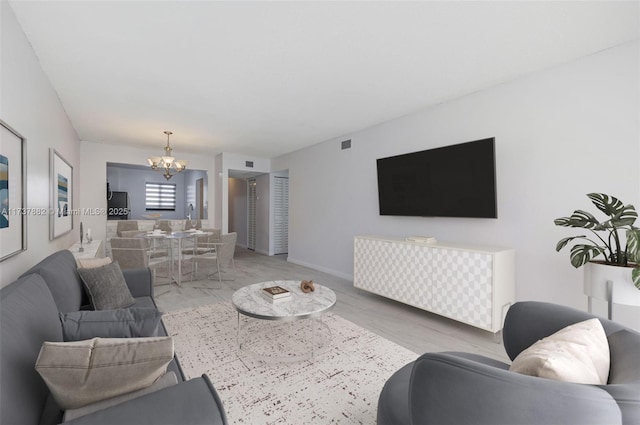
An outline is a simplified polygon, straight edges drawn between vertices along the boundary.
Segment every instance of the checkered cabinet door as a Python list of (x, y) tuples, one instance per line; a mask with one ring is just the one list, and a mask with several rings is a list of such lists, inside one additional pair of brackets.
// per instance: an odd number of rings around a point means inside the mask
[(392, 299), (422, 308), (428, 305), (429, 291), (428, 281), (430, 272), (430, 250), (418, 245), (378, 239), (360, 238), (356, 237), (354, 243), (354, 286)]
[(489, 253), (467, 251), (442, 248), (432, 249), (432, 272), (431, 276), (432, 298), (432, 304), (429, 309), (436, 313), (486, 329), (492, 329), (493, 285), (492, 281), (493, 269), (493, 255)]

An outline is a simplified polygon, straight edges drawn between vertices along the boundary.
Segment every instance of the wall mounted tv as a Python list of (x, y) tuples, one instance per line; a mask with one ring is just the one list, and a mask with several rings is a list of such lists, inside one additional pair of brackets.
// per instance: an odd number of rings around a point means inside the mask
[(489, 138), (480, 140), (384, 158), (377, 159), (378, 190), (380, 215), (497, 218), (496, 178), (495, 173), (495, 138)]

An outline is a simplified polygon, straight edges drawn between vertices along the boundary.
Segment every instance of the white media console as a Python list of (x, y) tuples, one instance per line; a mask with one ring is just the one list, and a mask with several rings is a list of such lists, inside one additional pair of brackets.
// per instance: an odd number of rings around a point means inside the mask
[(501, 330), (507, 309), (515, 300), (515, 253), (512, 249), (457, 245), (442, 243), (426, 243), (407, 241), (403, 239), (384, 238), (368, 236), (356, 236), (354, 242), (354, 286), (361, 289), (495, 333)]

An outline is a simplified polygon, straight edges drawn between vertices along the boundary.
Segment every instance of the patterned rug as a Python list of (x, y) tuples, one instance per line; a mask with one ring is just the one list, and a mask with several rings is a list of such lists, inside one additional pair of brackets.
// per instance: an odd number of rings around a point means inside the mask
[[(270, 424), (375, 424), (378, 398), (385, 381), (401, 367), (419, 356), (332, 313), (324, 315), (321, 322), (309, 320), (290, 322), (277, 322), (243, 318), (241, 324), (241, 338), (249, 342), (250, 350), (237, 350), (237, 314), (230, 303), (217, 303), (199, 307), (169, 312), (162, 317), (170, 335), (174, 337), (176, 353), (188, 379), (206, 373), (216, 388), (223, 402), (230, 423), (255, 425)], [(315, 350), (313, 359), (309, 358), (312, 341), (325, 343), (322, 348)], [(291, 361), (306, 354), (307, 360)], [(316, 325), (314, 337), (310, 338), (311, 328)]]

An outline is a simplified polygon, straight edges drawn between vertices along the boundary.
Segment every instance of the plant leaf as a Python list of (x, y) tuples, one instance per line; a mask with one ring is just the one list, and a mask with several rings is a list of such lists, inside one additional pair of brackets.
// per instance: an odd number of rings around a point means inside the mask
[(625, 205), (610, 221), (613, 227), (632, 226), (637, 219), (638, 215), (633, 205)]
[(568, 227), (577, 227), (582, 228), (593, 229), (601, 225), (596, 218), (591, 214), (585, 211), (581, 210), (577, 210), (569, 217), (562, 217), (555, 220), (554, 219), (554, 223), (559, 226)]
[(629, 261), (636, 263), (640, 263), (640, 228), (632, 228), (627, 230), (626, 235), (627, 244), (626, 249), (627, 257)]
[(578, 268), (590, 261), (594, 257), (605, 252), (605, 248), (598, 246), (588, 245), (582, 244), (578, 244), (573, 246), (571, 250), (570, 259), (571, 264), (576, 268)]
[(632, 270), (632, 279), (635, 286), (640, 290), (640, 267), (637, 267)]
[(624, 204), (618, 199), (612, 196), (607, 195), (602, 193), (590, 193), (586, 195), (598, 209), (602, 212), (608, 216), (613, 217), (617, 214), (624, 208)]
[(599, 224), (594, 230), (600, 231), (605, 230), (616, 230), (621, 227), (628, 226), (632, 227), (638, 216), (638, 215), (633, 205), (626, 205), (614, 216), (610, 219)]
[(568, 243), (574, 239), (580, 238), (584, 238), (587, 236), (583, 235), (578, 236), (568, 237), (562, 239), (557, 243), (556, 247), (556, 251), (558, 252), (565, 247)]

